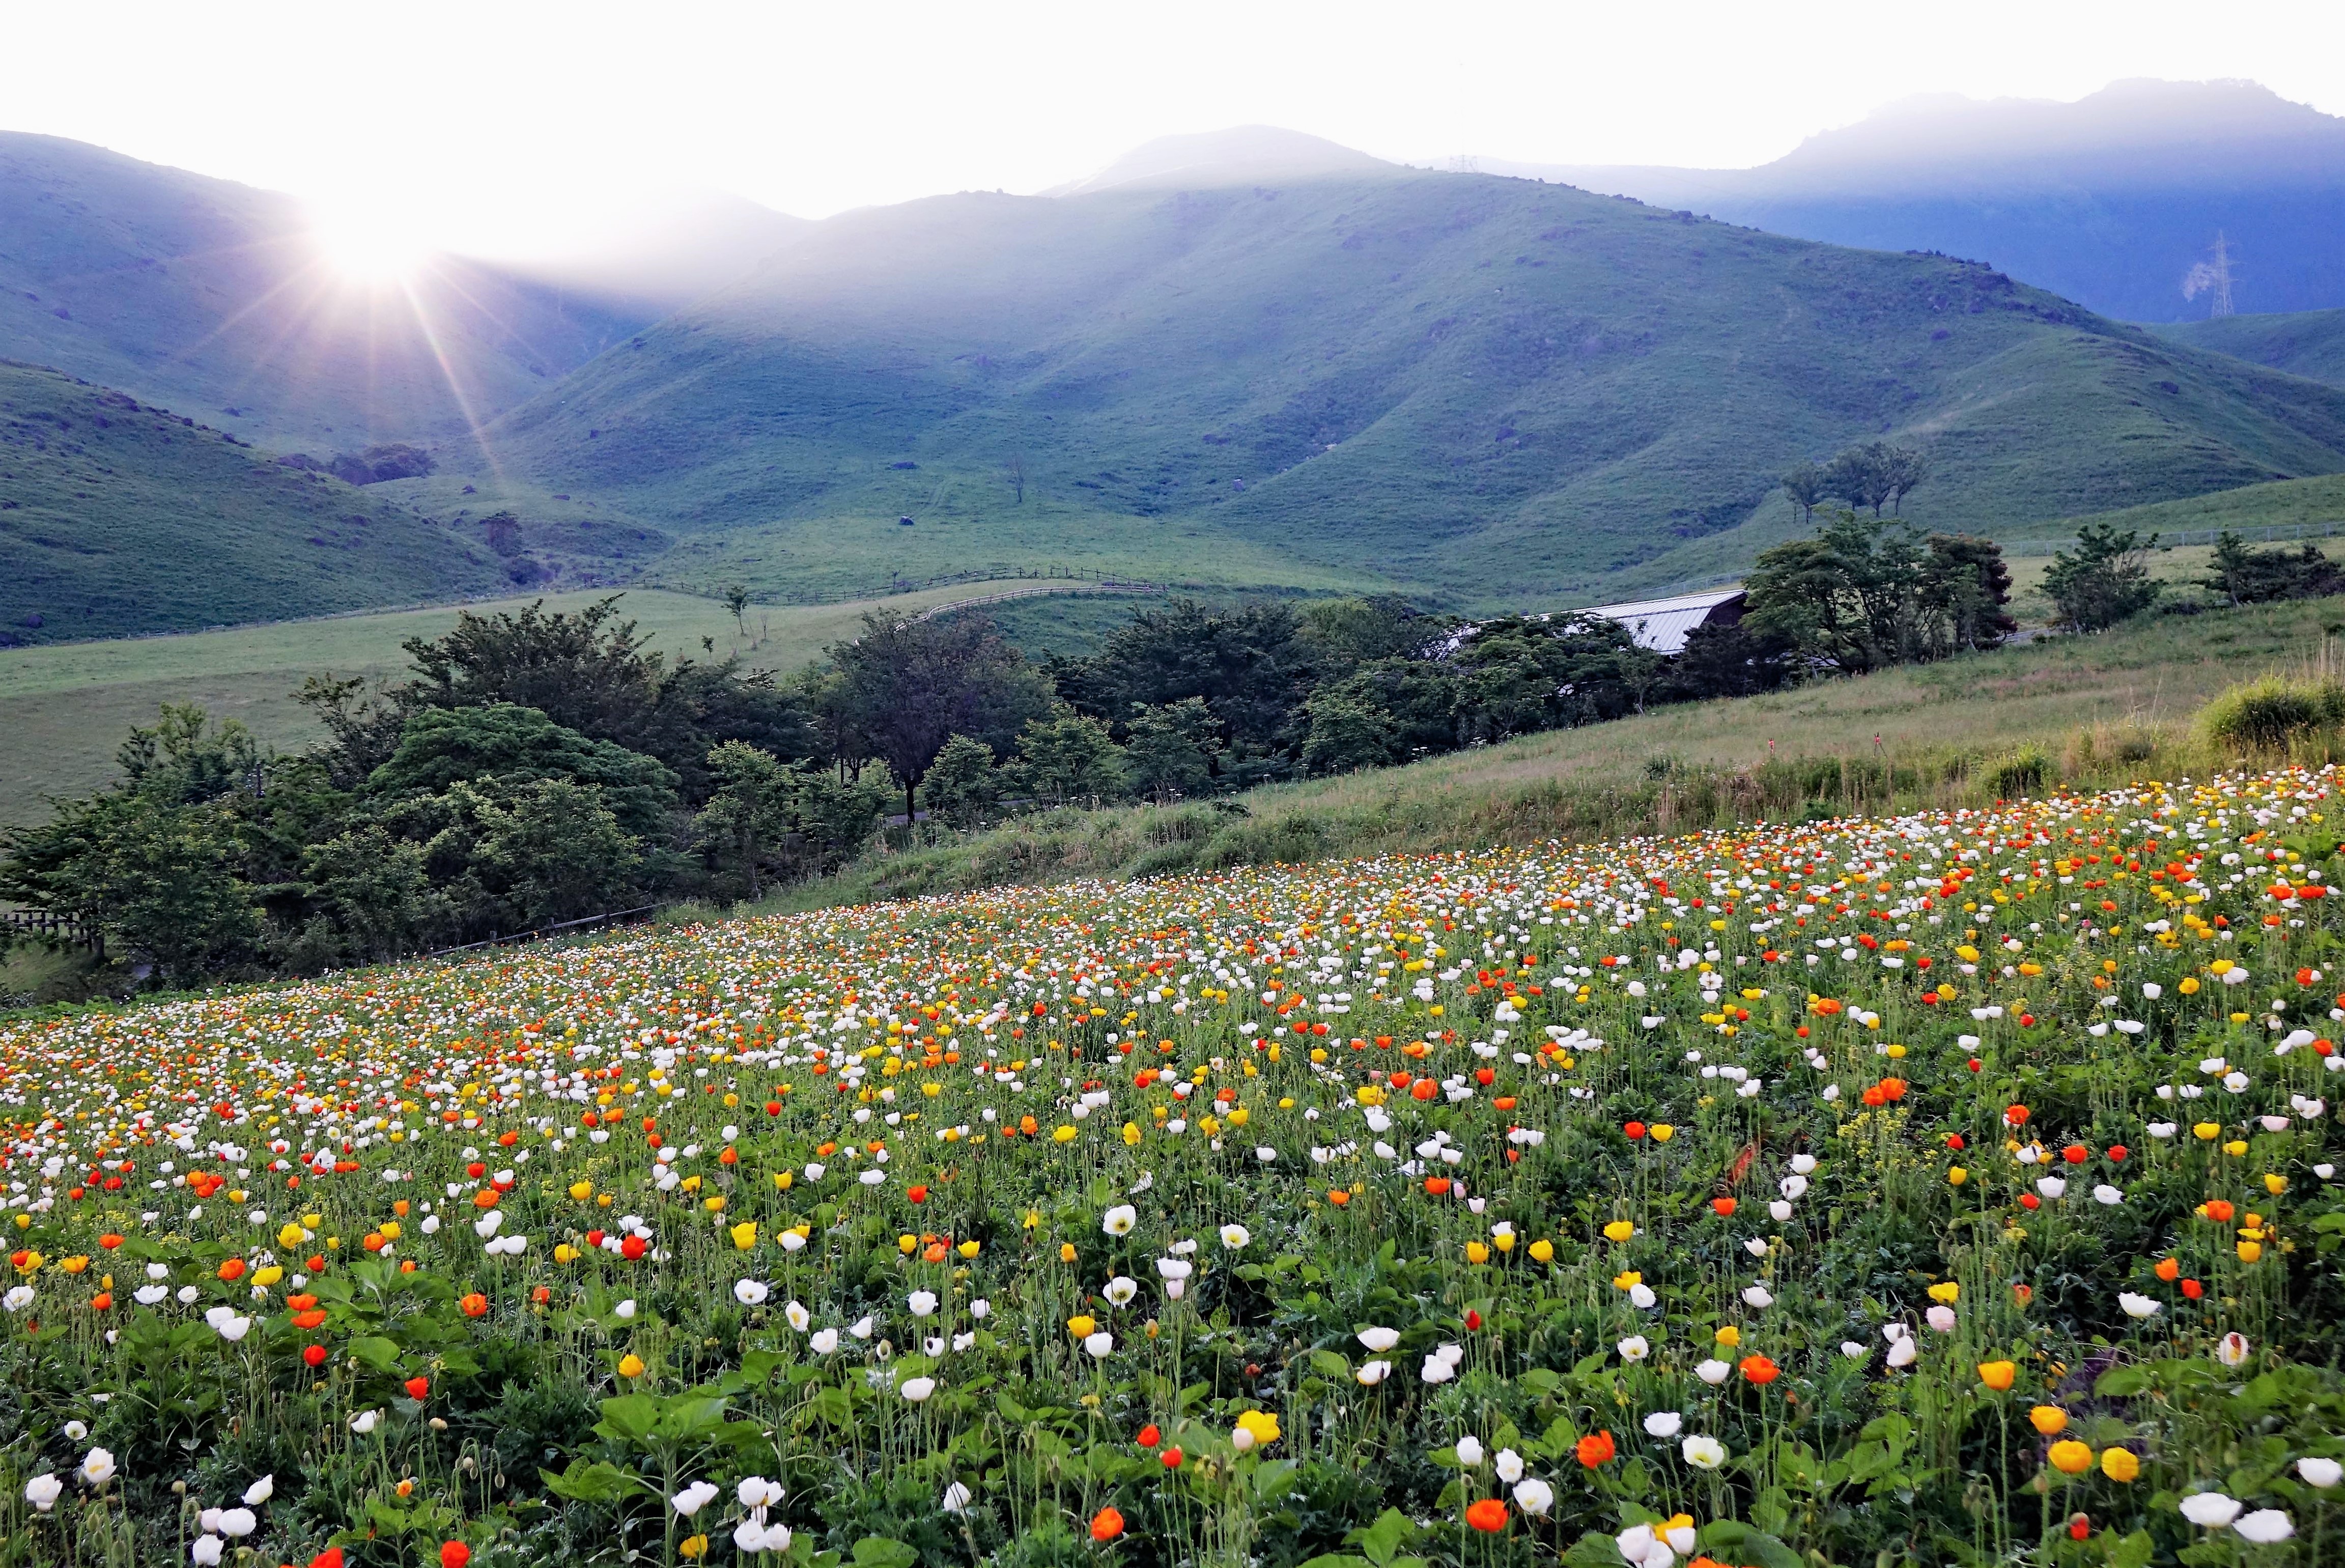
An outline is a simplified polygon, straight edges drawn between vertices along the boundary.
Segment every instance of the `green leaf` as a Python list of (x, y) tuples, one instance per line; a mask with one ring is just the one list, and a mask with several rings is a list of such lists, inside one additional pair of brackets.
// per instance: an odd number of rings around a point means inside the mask
[(2154, 1543), (2147, 1531), (2137, 1531), (2115, 1543), (2109, 1555), (2109, 1568), (2147, 1568), (2154, 1557)]
[(1550, 1368), (1535, 1368), (1523, 1373), (1517, 1381), (1518, 1385), (1534, 1395), (1543, 1397), (1555, 1391), (1561, 1384), (1561, 1376)]
[(346, 1349), (350, 1357), (377, 1372), (390, 1372), (397, 1370), (401, 1350), (392, 1340), (378, 1336), (362, 1336), (350, 1341)]
[(891, 1538), (868, 1535), (857, 1542), (852, 1554), (856, 1568), (914, 1568), (919, 1554), (913, 1547)]
[(1311, 1352), (1311, 1361), (1314, 1367), (1326, 1377), (1339, 1380), (1350, 1377), (1352, 1369), (1345, 1357), (1333, 1351), (1322, 1349)]
[(2109, 1398), (2129, 1397), (2141, 1393), (2147, 1386), (2147, 1374), (2138, 1366), (2120, 1366), (2105, 1372), (2095, 1383), (2096, 1395)]
[(1387, 1507), (1370, 1525), (1353, 1531), (1347, 1537), (1347, 1543), (1359, 1545), (1368, 1561), (1377, 1568), (1390, 1568), (1402, 1548), (1411, 1541), (1416, 1533), (1416, 1523), (1398, 1509)]
[(637, 1492), (649, 1492), (648, 1484), (601, 1460), (591, 1463), (574, 1458), (565, 1472), (558, 1475), (541, 1468), (540, 1478), (550, 1491), (567, 1500), (594, 1503), (612, 1502)]
[(827, 1423), (842, 1429), (851, 1425), (853, 1420), (851, 1397), (844, 1387), (833, 1386), (822, 1390), (810, 1401), (816, 1414)]
[(1702, 1545), (1731, 1553), (1736, 1561), (1763, 1568), (1808, 1568), (1801, 1556), (1775, 1536), (1737, 1521), (1717, 1521), (1700, 1530)]
[(630, 1443), (641, 1443), (646, 1441), (657, 1428), (660, 1413), (657, 1401), (648, 1395), (630, 1394), (604, 1400), (599, 1403), (603, 1419), (595, 1430), (614, 1441)]

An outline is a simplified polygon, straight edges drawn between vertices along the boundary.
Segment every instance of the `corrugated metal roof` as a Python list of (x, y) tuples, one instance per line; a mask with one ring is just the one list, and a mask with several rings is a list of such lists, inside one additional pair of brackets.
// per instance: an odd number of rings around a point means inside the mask
[(1681, 652), (1690, 632), (1713, 618), (1718, 611), (1743, 600), (1745, 590), (1734, 588), (1662, 599), (1592, 607), (1585, 612), (1613, 620), (1629, 627), (1637, 644), (1666, 656)]

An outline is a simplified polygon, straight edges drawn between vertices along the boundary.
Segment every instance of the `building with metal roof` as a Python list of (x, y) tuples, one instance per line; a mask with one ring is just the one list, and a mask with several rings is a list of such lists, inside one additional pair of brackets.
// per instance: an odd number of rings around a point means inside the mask
[(1675, 597), (1592, 607), (1582, 612), (1609, 619), (1627, 626), (1638, 645), (1661, 655), (1676, 655), (1683, 651), (1689, 633), (1698, 627), (1707, 625), (1731, 626), (1742, 618), (1746, 595), (1743, 589), (1737, 587)]

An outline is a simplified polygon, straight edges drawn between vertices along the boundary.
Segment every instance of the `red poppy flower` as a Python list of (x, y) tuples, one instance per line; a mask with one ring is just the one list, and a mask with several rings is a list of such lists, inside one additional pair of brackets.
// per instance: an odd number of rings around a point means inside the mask
[(1594, 1469), (1610, 1462), (1617, 1453), (1616, 1442), (1608, 1429), (1581, 1437), (1574, 1447), (1577, 1459), (1586, 1468)]
[(1159, 1427), (1152, 1422), (1142, 1427), (1137, 1435), (1137, 1441), (1142, 1447), (1152, 1449), (1157, 1446), (1161, 1440), (1162, 1434)]
[(442, 1568), (465, 1568), (472, 1557), (472, 1550), (466, 1543), (456, 1540), (443, 1542), (439, 1553), (439, 1560)]
[(1125, 1521), (1120, 1512), (1112, 1506), (1102, 1507), (1094, 1516), (1090, 1526), (1090, 1533), (1093, 1540), (1103, 1543), (1120, 1537), (1125, 1528)]
[(1775, 1381), (1780, 1375), (1781, 1370), (1771, 1359), (1763, 1355), (1753, 1354), (1743, 1359), (1740, 1363), (1740, 1369), (1746, 1379), (1754, 1384), (1762, 1386)]
[(1494, 1533), (1503, 1531), (1508, 1522), (1508, 1512), (1505, 1503), (1498, 1499), (1486, 1498), (1471, 1503), (1466, 1511), (1466, 1520), (1470, 1527), (1479, 1532)]
[(407, 1380), (403, 1385), (410, 1397), (419, 1401), (425, 1399), (430, 1390), (430, 1383), (428, 1378), (418, 1376)]

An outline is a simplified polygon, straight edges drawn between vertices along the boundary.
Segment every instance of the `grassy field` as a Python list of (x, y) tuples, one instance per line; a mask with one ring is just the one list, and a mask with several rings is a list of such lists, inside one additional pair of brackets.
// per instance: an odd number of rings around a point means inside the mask
[(1992, 800), (2013, 773), (2087, 784), (2186, 774), (2213, 763), (2191, 731), (2191, 715), (2223, 689), (2269, 672), (2296, 673), (2334, 663), (2336, 636), (2345, 635), (2345, 599), (2148, 618), (2099, 637), (2056, 640), (1750, 699), (1668, 707), (1629, 720), (1529, 737), (1396, 768), (1263, 788), (1233, 801), (1060, 813), (1016, 820), (980, 835), (938, 834), (921, 846), (873, 851), (832, 882), (795, 889), (777, 905), (795, 907), (1079, 875), (1130, 876), (1185, 869), (1685, 830), (1747, 818)]
[[(218, 715), (238, 717), (274, 745), (289, 748), (308, 743), (317, 733), (292, 694), (310, 673), (381, 677), (403, 668), (402, 640), (437, 635), (455, 622), (455, 607), (294, 622), (184, 635), (0, 650), (0, 825), (45, 817), (44, 794), (85, 793), (112, 778), (115, 750), (132, 723), (151, 723), (159, 703), (197, 702)], [(814, 659), (830, 643), (851, 634), (861, 613), (878, 604), (912, 612), (986, 593), (997, 586), (976, 583), (892, 598), (808, 607), (750, 606), (743, 629), (714, 601), (661, 591), (630, 591), (621, 602), (663, 651), (698, 658), (736, 654), (754, 668), (788, 670)], [(606, 595), (589, 592), (543, 596), (549, 607), (576, 610)], [(519, 598), (472, 605), (480, 613), (521, 607), (532, 599)]]

